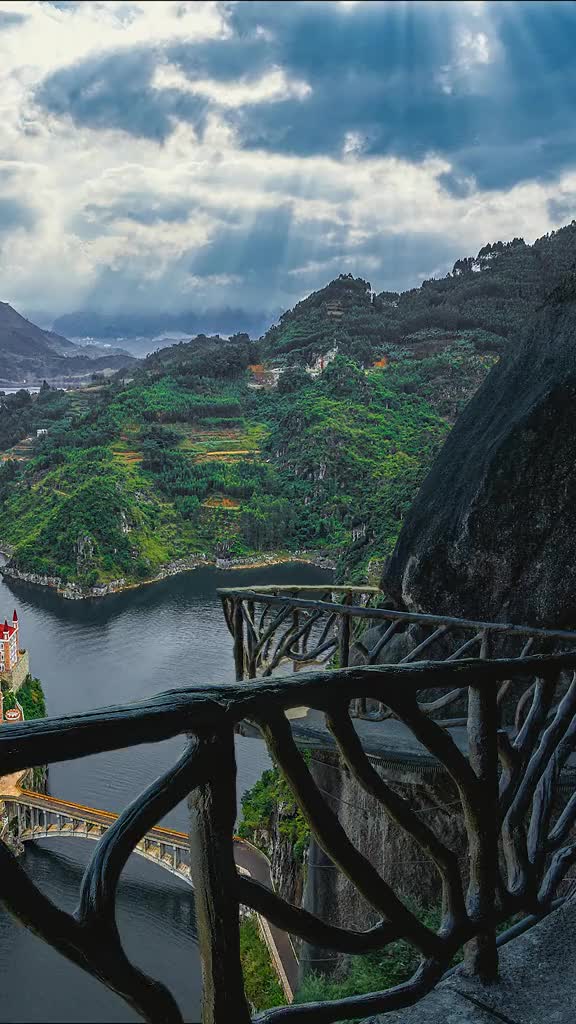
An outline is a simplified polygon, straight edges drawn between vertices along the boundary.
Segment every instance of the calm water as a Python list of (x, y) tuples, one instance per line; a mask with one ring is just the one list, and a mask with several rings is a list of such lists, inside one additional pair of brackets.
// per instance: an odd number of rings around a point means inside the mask
[[(57, 715), (142, 698), (166, 688), (233, 679), (231, 644), (215, 591), (218, 586), (240, 586), (255, 583), (323, 583), (331, 578), (328, 572), (299, 564), (233, 572), (203, 568), (141, 589), (90, 602), (65, 602), (52, 592), (0, 580), (0, 616), (11, 615), (14, 605), (19, 610), (22, 644), (30, 651), (32, 672), (42, 679), (50, 714)], [(122, 877), (117, 904), (119, 924), (127, 952), (143, 969), (167, 983), (178, 1000), (188, 1022), (199, 1020), (200, 978), (192, 892), (182, 881), (137, 857), (132, 857)], [(47, 947), (0, 911), (0, 1021), (13, 1022), (119, 1022), (140, 1020), (119, 999)], [(177, 759), (184, 743), (178, 739), (50, 767), (50, 790), (57, 796), (118, 812), (151, 781)], [(82, 870), (95, 847), (79, 840), (56, 839), (28, 845), (22, 862), (38, 886), (67, 910), (74, 907)], [(269, 761), (261, 742), (237, 736), (238, 794), (253, 784)], [(185, 808), (178, 807), (165, 819), (173, 828), (186, 828)]]
[(12, 387), (4, 386), (0, 385), (0, 391), (7, 395), (14, 394), (21, 390), (26, 390), (32, 394), (37, 394), (40, 389), (38, 386), (33, 386), (23, 385), (20, 387)]

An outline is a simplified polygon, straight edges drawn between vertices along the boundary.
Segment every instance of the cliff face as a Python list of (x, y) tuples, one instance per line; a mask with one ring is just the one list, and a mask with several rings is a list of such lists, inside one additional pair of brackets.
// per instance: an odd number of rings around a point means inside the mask
[[(341, 765), (337, 752), (314, 751), (312, 773), (330, 808), (337, 812), (340, 822), (355, 845), (376, 868), (398, 895), (423, 908), (437, 905), (440, 895), (440, 881), (435, 866), (411, 837), (385, 814), (380, 803), (363, 789)], [(454, 850), (466, 851), (465, 829), (462, 815), (453, 813), (458, 800), (455, 786), (443, 771), (431, 769), (420, 771), (412, 766), (400, 767), (373, 762), (373, 767), (408, 804)], [(374, 925), (381, 916), (361, 896), (356, 888), (312, 839), (309, 850), (304, 895), (304, 907), (332, 924), (362, 931)], [(336, 970), (344, 957), (321, 947), (304, 944), (301, 959), (303, 973), (311, 969), (322, 972)], [(466, 876), (466, 865), (464, 855), (460, 866)]]
[(407, 517), (395, 549), (384, 572), (382, 586), (397, 604), (414, 610), (559, 627), (576, 627), (576, 281), (570, 280), (556, 290), (527, 331), (518, 349), (495, 367), (457, 421)]

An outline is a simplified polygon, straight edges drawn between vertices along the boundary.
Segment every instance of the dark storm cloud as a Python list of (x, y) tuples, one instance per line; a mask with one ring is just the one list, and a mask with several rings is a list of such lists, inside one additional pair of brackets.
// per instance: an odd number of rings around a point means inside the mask
[[(194, 274), (205, 275), (220, 273), (250, 275), (257, 274), (268, 280), (280, 270), (285, 274), (308, 255), (309, 259), (317, 258), (309, 250), (309, 240), (306, 232), (299, 229), (293, 238), (293, 212), (290, 204), (285, 204), (276, 209), (262, 211), (253, 222), (239, 223), (233, 230), (227, 225), (217, 233), (210, 244), (204, 247), (193, 257), (190, 268)], [(320, 242), (320, 248), (325, 252), (325, 247)]]
[[(171, 44), (160, 52), (143, 48), (98, 56), (52, 74), (39, 90), (38, 101), (55, 114), (68, 114), (77, 123), (96, 128), (114, 128), (161, 141), (172, 131), (174, 117), (188, 121), (201, 134), (208, 111), (217, 103), (179, 89), (153, 89), (153, 71), (161, 58), (175, 65), (191, 80), (208, 78), (221, 84), (255, 80), (274, 68), (282, 68), (289, 80), (307, 82), (312, 91), (305, 98), (287, 95), (271, 103), (251, 103), (221, 113), (237, 129), (242, 147), (298, 155), (339, 154), (351, 132), (366, 156), (392, 155), (417, 160), (431, 153), (444, 156), (453, 164), (453, 176), (445, 180), (448, 190), (461, 194), (471, 176), (482, 189), (507, 188), (524, 178), (548, 179), (576, 160), (576, 130), (572, 114), (576, 100), (576, 63), (573, 58), (573, 42), (576, 37), (576, 3), (488, 3), (486, 19), (474, 17), (465, 4), (409, 4), (372, 1), (347, 9), (333, 3), (243, 2), (226, 6), (231, 32), (227, 38)], [(490, 53), (474, 52), (474, 46), (486, 46)]]
[[(420, 278), (444, 273), (463, 252), (458, 242), (439, 235), (421, 233), (410, 236), (376, 236), (351, 249), (347, 243), (345, 228), (333, 232), (330, 238), (300, 225), (294, 231), (289, 206), (281, 210), (261, 215), (255, 224), (235, 232), (221, 231), (212, 242), (195, 253), (190, 252), (173, 262), (164, 274), (143, 282), (140, 275), (128, 266), (104, 267), (85, 300), (86, 307), (106, 312), (133, 311), (175, 314), (187, 310), (235, 308), (256, 311), (286, 309), (312, 290), (322, 287), (341, 272), (350, 272), (368, 279), (376, 289), (401, 289), (420, 284)], [(189, 274), (194, 276), (196, 288), (192, 291), (184, 285)], [(422, 272), (415, 278), (414, 266)]]
[[(420, 235), (412, 238), (373, 237), (351, 247), (349, 241), (351, 225), (330, 220), (295, 221), (292, 202), (285, 202), (275, 208), (262, 210), (254, 219), (238, 212), (234, 218), (223, 217), (221, 225), (207, 244), (189, 251), (170, 263), (165, 275), (146, 281), (144, 288), (138, 271), (121, 264), (103, 269), (89, 297), (94, 308), (110, 309), (135, 308), (179, 311), (198, 304), (211, 308), (225, 304), (247, 309), (267, 309), (290, 305), (306, 292), (321, 286), (342, 271), (350, 271), (366, 276), (368, 268), (378, 286), (384, 279), (394, 288), (414, 283), (414, 263), (430, 272), (454, 261), (453, 249), (441, 237)], [(84, 238), (94, 216), (100, 225), (126, 215), (123, 202), (110, 207), (88, 208), (88, 224), (77, 224)], [(196, 288), (191, 292), (187, 283), (192, 276)]]
[(186, 120), (201, 130), (204, 123), (207, 106), (205, 99), (173, 89), (155, 90), (150, 83), (159, 59), (157, 51), (146, 48), (135, 48), (92, 58), (59, 70), (48, 77), (37, 90), (36, 99), (44, 108), (57, 115), (68, 115), (78, 124), (97, 129), (119, 129), (136, 136), (162, 141), (171, 133), (174, 118)]
[(32, 227), (36, 219), (34, 212), (24, 203), (12, 198), (0, 198), (0, 232), (9, 231), (19, 228), (23, 228), (28, 229)]
[(245, 145), (297, 153), (337, 153), (349, 131), (362, 134), (366, 155), (396, 155), (415, 160), (430, 152), (446, 156), (454, 165), (455, 176), (446, 184), (460, 194), (464, 180), (472, 175), (481, 189), (507, 188), (525, 178), (549, 179), (576, 159), (576, 133), (572, 113), (576, 100), (576, 69), (573, 42), (576, 37), (576, 7), (573, 3), (488, 3), (488, 25), (474, 18), (460, 24), (460, 32), (469, 32), (469, 46), (474, 47), (474, 34), (488, 29), (487, 45), (495, 50), (491, 59), (474, 64), (474, 53), (454, 50), (455, 27), (463, 5), (362, 4), (345, 13), (328, 4), (288, 4), (242, 3), (234, 7), (231, 21), (241, 37), (259, 27), (275, 35), (271, 46), (276, 62), (309, 83), (313, 91), (305, 103), (290, 102), (242, 110), (239, 119)]

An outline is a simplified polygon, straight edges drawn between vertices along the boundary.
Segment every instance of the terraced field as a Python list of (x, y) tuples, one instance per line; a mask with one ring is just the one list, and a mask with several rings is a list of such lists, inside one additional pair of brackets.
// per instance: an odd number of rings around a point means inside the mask
[(204, 502), (203, 503), (203, 508), (220, 508), (229, 511), (239, 511), (241, 507), (240, 503), (234, 499), (226, 496), (218, 495), (213, 495)]
[[(196, 464), (209, 462), (230, 463), (256, 458), (260, 453), (260, 446), (266, 435), (266, 428), (261, 424), (256, 423), (241, 427), (233, 427), (205, 428), (181, 422), (177, 422), (170, 425), (182, 438), (178, 447), (184, 453), (192, 458)], [(139, 428), (135, 426), (124, 429), (118, 440), (110, 446), (115, 459), (124, 464), (139, 464), (142, 460), (142, 453), (140, 449)]]
[(137, 425), (126, 428), (120, 435), (120, 439), (112, 444), (111, 448), (114, 458), (118, 461), (126, 465), (142, 463), (142, 454), (139, 448), (139, 429)]
[(101, 395), (106, 393), (106, 388), (102, 385), (90, 385), (81, 388), (70, 390), (67, 393), (69, 400), (69, 407), (70, 413), (74, 416), (82, 416), (91, 411), (95, 403), (99, 401)]
[(182, 432), (184, 436), (180, 446), (181, 450), (192, 456), (197, 463), (210, 462), (235, 462), (248, 457), (256, 458), (259, 454), (261, 443), (266, 434), (266, 429), (262, 424), (252, 423), (242, 427), (199, 428), (186, 424), (174, 424), (174, 428)]
[(36, 438), (32, 436), (28, 436), (11, 448), (5, 451), (0, 454), (0, 460), (4, 461), (13, 460), (24, 462), (29, 460), (33, 454)]

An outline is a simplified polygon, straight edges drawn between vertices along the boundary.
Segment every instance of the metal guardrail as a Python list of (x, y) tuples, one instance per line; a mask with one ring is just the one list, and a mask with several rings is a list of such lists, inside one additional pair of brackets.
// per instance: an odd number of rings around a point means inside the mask
[[(269, 676), (290, 661), (296, 671), (307, 665), (344, 668), (353, 663), (375, 664), (386, 659), (386, 648), (403, 633), (405, 653), (392, 661), (407, 665), (422, 658), (447, 662), (470, 656), (489, 657), (504, 640), (507, 654), (515, 649), (519, 658), (531, 653), (576, 649), (576, 632), (402, 611), (387, 606), (385, 594), (376, 587), (332, 586), (263, 586), (259, 587), (218, 589), (226, 621), (234, 642), (234, 657), (237, 680)], [(461, 691), (443, 689), (420, 702), (420, 710), (437, 718), (440, 712), (447, 726), (463, 725), (466, 721)], [(353, 708), (353, 716), (381, 721), (391, 716), (385, 705), (368, 707), (361, 698)], [(499, 704), (509, 695), (512, 680), (504, 680), (498, 695)]]
[[(287, 677), (171, 690), (144, 702), (66, 717), (11, 725), (0, 728), (0, 774), (187, 734), (187, 747), (181, 758), (122, 813), (99, 840), (82, 881), (77, 912), (66, 914), (35, 886), (10, 850), (0, 843), (0, 897), (5, 907), (41, 938), (121, 996), (147, 1021), (180, 1024), (183, 1016), (169, 990), (131, 963), (124, 951), (114, 918), (118, 878), (133, 848), (166, 813), (189, 794), (191, 868), (204, 979), (203, 1024), (248, 1024), (251, 1016), (244, 993), (239, 948), (239, 907), (249, 906), (279, 928), (306, 941), (349, 954), (381, 950), (401, 937), (420, 954), (420, 965), (411, 979), (389, 990), (334, 1001), (281, 1007), (263, 1012), (253, 1019), (268, 1024), (294, 1021), (317, 1024), (400, 1009), (418, 1001), (432, 989), (464, 946), (469, 968), (485, 980), (497, 974), (496, 926), (516, 914), (546, 914), (575, 858), (576, 793), (560, 794), (557, 779), (576, 748), (576, 653), (497, 660), (471, 659), (296, 673)], [(234, 731), (246, 717), (257, 725), (320, 845), (381, 918), (365, 932), (338, 927), (288, 903), (257, 880), (240, 875), (233, 858), (236, 805)], [(294, 740), (287, 711), (304, 705), (323, 712), (340, 754), (359, 786), (372, 796), (433, 863), (442, 882), (442, 922), (436, 931), (424, 923), (353, 843), (324, 798)], [(467, 851), (455, 850), (373, 769), (349, 713), (350, 702), (363, 698), (384, 703), (443, 767), (457, 787), (467, 838)], [(468, 691), (468, 753), (462, 753), (448, 732), (421, 709), (418, 695), (437, 686)], [(500, 729), (497, 695), (502, 684), (513, 675), (521, 688), (520, 728)]]

